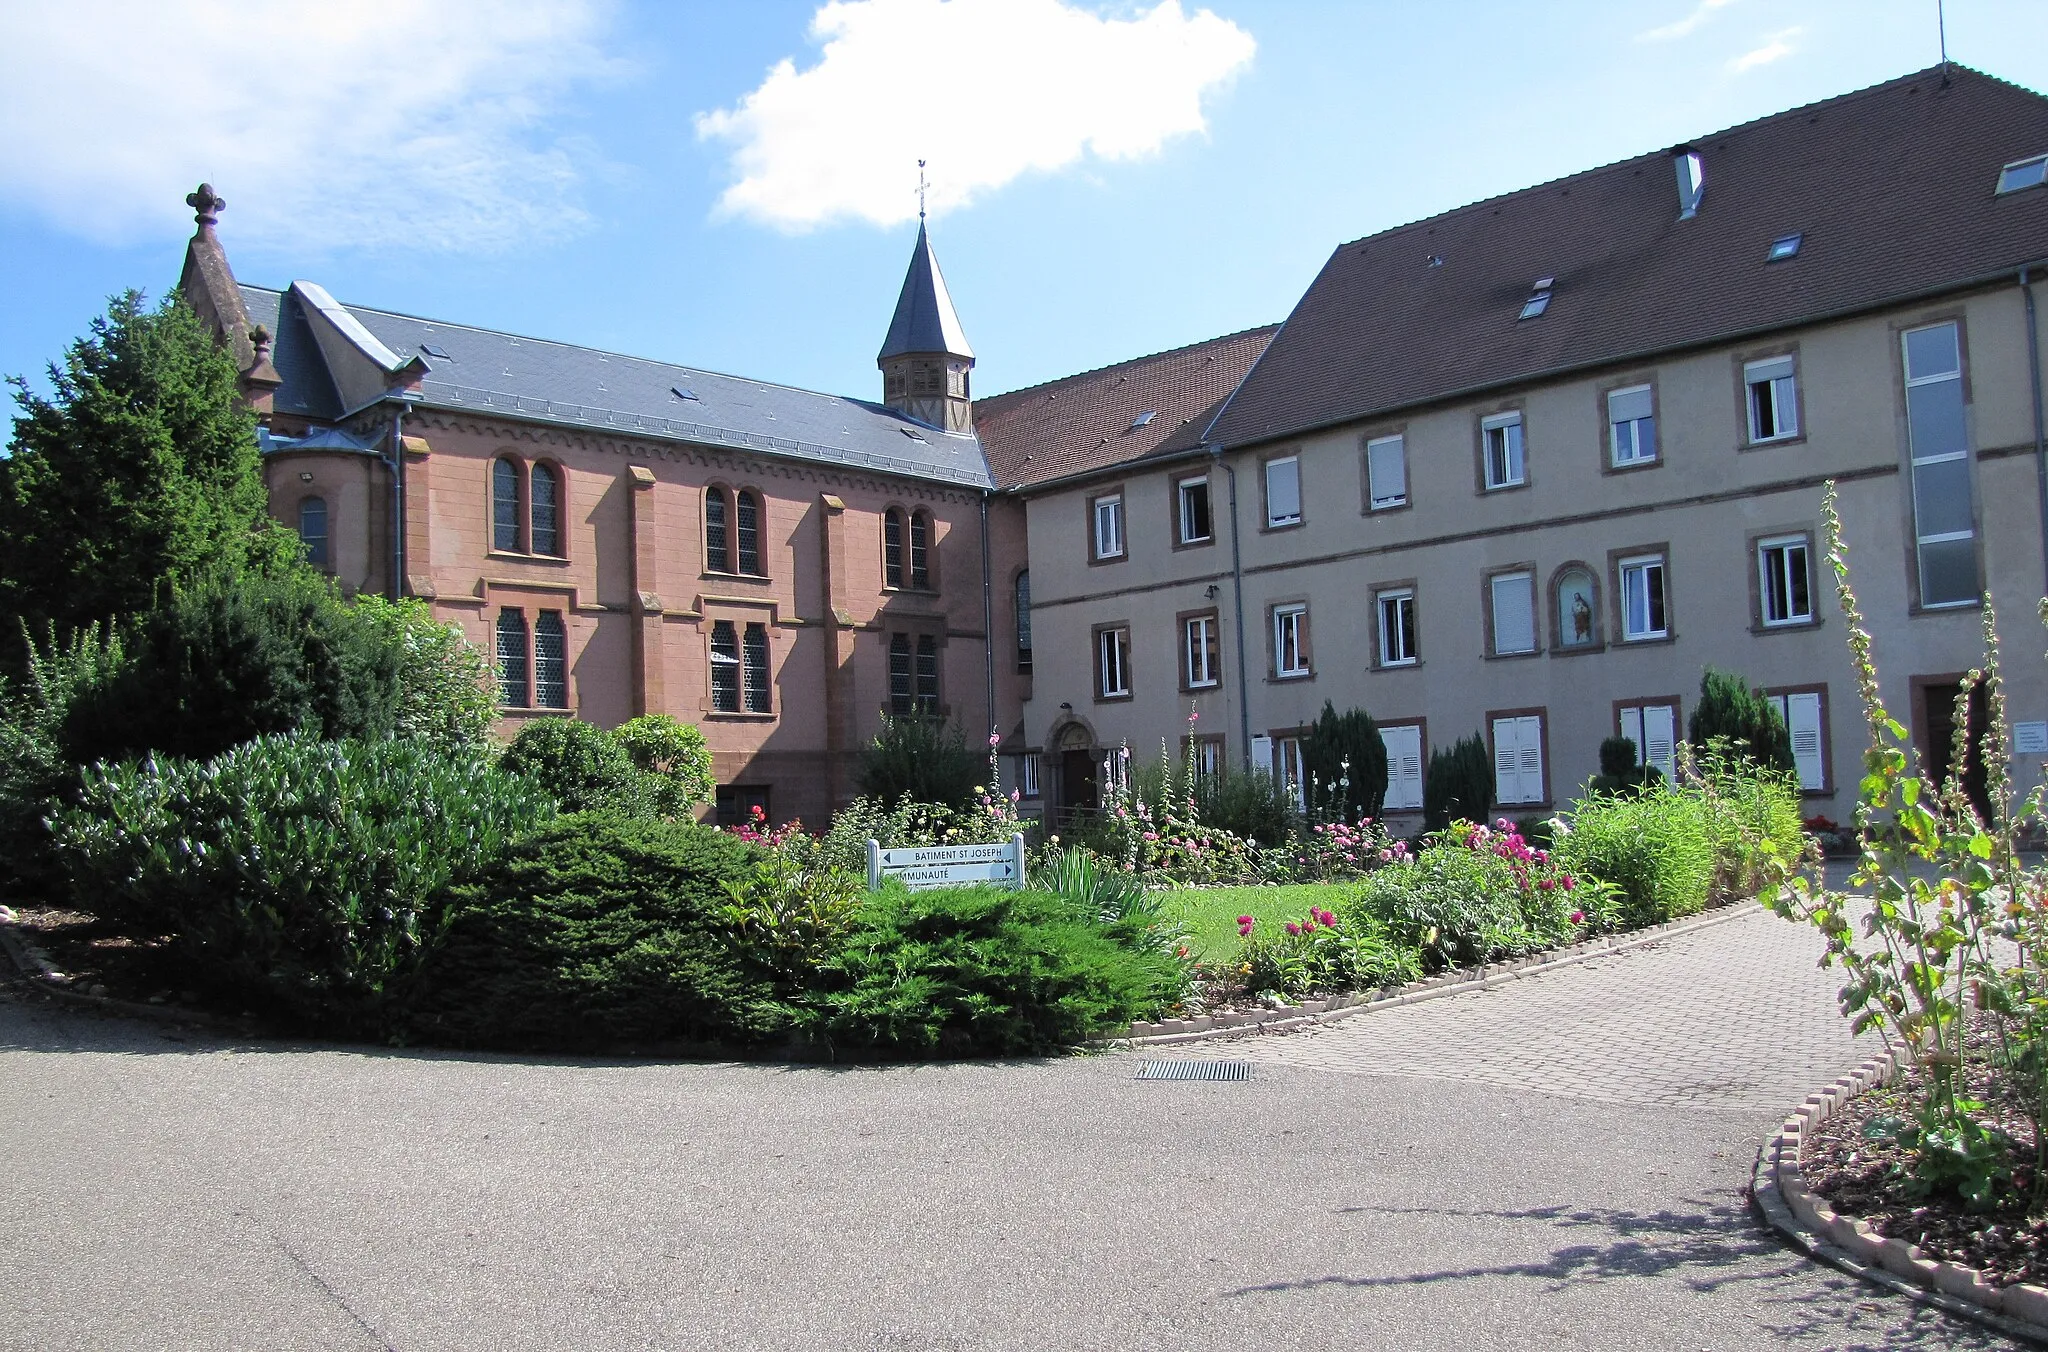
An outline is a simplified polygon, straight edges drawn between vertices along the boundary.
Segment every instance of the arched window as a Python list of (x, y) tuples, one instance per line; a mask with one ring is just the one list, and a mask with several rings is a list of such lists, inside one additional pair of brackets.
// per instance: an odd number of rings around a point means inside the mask
[(556, 611), (541, 611), (535, 624), (534, 678), (536, 706), (551, 708), (569, 708), (566, 651), (566, 631), (561, 612)]
[(758, 497), (753, 491), (742, 489), (735, 496), (735, 518), (737, 546), (737, 569), (739, 573), (756, 576), (762, 575), (759, 544), (760, 507)]
[(732, 572), (730, 518), (725, 490), (713, 486), (705, 491), (705, 535), (706, 569), (712, 572)]
[(909, 561), (908, 578), (910, 588), (927, 589), (930, 584), (929, 558), (932, 524), (930, 514), (920, 509), (912, 513), (909, 522)]
[(900, 588), (905, 585), (904, 549), (904, 525), (903, 514), (900, 509), (888, 508), (884, 516), (884, 549), (885, 587)]
[(521, 708), (530, 707), (531, 693), (529, 680), (527, 627), (523, 611), (508, 608), (501, 610), (496, 627), (497, 655), (501, 703), (507, 706)]
[(1016, 630), (1017, 646), (1017, 669), (1021, 675), (1032, 671), (1032, 650), (1029, 569), (1018, 572), (1015, 585)]
[(537, 464), (532, 468), (530, 489), (531, 511), (529, 537), (531, 553), (558, 557), (561, 553), (559, 523), (561, 478), (558, 470), (548, 464)]
[(298, 511), (298, 532), (307, 561), (315, 567), (326, 568), (330, 563), (328, 513), (324, 498), (315, 496), (301, 500)]
[(500, 552), (519, 552), (521, 548), (520, 512), (520, 474), (517, 465), (507, 456), (494, 461), (492, 475), (493, 531), (492, 548)]

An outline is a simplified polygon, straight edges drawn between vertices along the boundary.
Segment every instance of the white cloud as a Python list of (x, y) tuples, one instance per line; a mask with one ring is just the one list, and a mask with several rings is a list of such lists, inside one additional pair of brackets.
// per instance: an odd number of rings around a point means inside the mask
[(699, 115), (698, 137), (731, 143), (734, 178), (718, 209), (795, 230), (850, 216), (884, 226), (905, 221), (916, 212), (916, 160), (928, 158), (932, 212), (956, 208), (1029, 172), (1050, 172), (1084, 159), (1128, 160), (1156, 153), (1169, 138), (1206, 130), (1201, 97), (1250, 62), (1256, 44), (1247, 32), (1206, 10), (1186, 14), (1177, 0), (1164, 0), (1125, 19), (1107, 18), (1059, 0), (841, 0), (818, 10), (810, 34), (824, 48), (816, 64), (801, 71), (787, 58), (734, 107)]
[(1772, 63), (1792, 54), (1797, 50), (1797, 40), (1804, 32), (1803, 27), (1794, 26), (1770, 35), (1758, 46), (1729, 61), (1728, 68), (1731, 73), (1738, 74)]
[(0, 58), (0, 176), (13, 185), (7, 210), (32, 212), (65, 229), (106, 243), (134, 242), (191, 224), (183, 196), (204, 178), (230, 202), (225, 224), (238, 243), (297, 251), (396, 244), (432, 251), (490, 249), (576, 230), (586, 219), (574, 203), (575, 164), (562, 147), (543, 138), (541, 121), (570, 86), (609, 68), (595, 44), (606, 0), (355, 0), (304, 3), (252, 0), (46, 0), (9, 6)]
[(1636, 40), (1640, 42), (1668, 41), (1688, 36), (1702, 26), (1715, 12), (1728, 6), (1735, 0), (1699, 0), (1693, 10), (1679, 20), (1637, 34)]

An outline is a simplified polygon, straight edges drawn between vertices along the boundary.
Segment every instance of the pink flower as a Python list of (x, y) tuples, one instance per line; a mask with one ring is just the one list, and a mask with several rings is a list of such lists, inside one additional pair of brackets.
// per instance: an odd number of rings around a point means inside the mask
[(1538, 881), (1538, 887), (1543, 891), (1547, 892), (1552, 890), (1555, 885), (1554, 881), (1549, 878), (1543, 878)]
[(1300, 925), (1294, 922), (1286, 922), (1284, 927), (1286, 932), (1290, 935), (1299, 935), (1302, 931)]
[(1584, 912), (1575, 910), (1569, 917), (1571, 923), (1576, 925), (1584, 922)]
[(1240, 915), (1237, 919), (1237, 924), (1242, 927), (1251, 927), (1255, 922), (1254, 917), (1248, 914), (1244, 915)]
[(1575, 881), (1571, 876), (1567, 875), (1560, 879), (1561, 886), (1568, 892), (1572, 890), (1575, 885)]
[(1001, 738), (998, 732), (992, 731), (988, 743), (991, 748), (995, 747), (999, 745)]

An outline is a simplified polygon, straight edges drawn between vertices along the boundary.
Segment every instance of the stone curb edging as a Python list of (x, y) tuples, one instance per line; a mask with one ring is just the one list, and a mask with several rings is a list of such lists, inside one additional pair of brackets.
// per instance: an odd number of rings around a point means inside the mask
[(255, 1026), (248, 1020), (239, 1020), (172, 1005), (157, 1005), (94, 994), (70, 986), (71, 977), (56, 967), (47, 954), (15, 926), (12, 909), (0, 905), (0, 945), (21, 975), (39, 992), (65, 1003), (108, 1013), (185, 1026), (199, 1026), (246, 1034)]
[(1292, 1006), (1150, 1023), (1133, 1023), (1123, 1037), (1104, 1040), (1107, 1045), (1139, 1047), (1175, 1044), (1236, 1035), (1281, 1033), (1366, 1013), (1497, 986), (1505, 982), (1579, 964), (1596, 957), (1623, 952), (1761, 912), (1761, 902), (1747, 902), (1719, 908), (1707, 914), (1599, 938), (1504, 963), (1455, 970), (1425, 980), (1372, 993), (1353, 993)]
[(1805, 1253), (1850, 1274), (2026, 1342), (2048, 1347), (2048, 1288), (2028, 1283), (1995, 1288), (1975, 1269), (1929, 1258), (1920, 1247), (1875, 1233), (1862, 1219), (1841, 1214), (1806, 1186), (1803, 1175), (1804, 1141), (1852, 1100), (1897, 1078), (1899, 1054), (1888, 1051), (1867, 1061), (1809, 1097), (1762, 1146), (1752, 1175), (1751, 1198), (1765, 1222)]

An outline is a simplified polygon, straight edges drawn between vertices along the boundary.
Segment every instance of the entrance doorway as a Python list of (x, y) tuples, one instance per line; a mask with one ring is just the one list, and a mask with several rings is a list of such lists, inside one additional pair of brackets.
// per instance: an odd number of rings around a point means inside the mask
[(1061, 774), (1060, 805), (1063, 814), (1069, 817), (1095, 813), (1100, 807), (1098, 766), (1096, 754), (1090, 748), (1069, 749), (1061, 753)]
[[(1956, 703), (1963, 685), (1959, 679), (1937, 678), (1914, 681), (1920, 705), (1917, 711), (1923, 739), (1919, 751), (1932, 788), (1937, 789), (1954, 771), (1953, 761)], [(1984, 690), (1981, 685), (1972, 690), (1968, 710), (1968, 753), (1960, 775), (1964, 792), (1981, 817), (1989, 817), (1986, 770), (1982, 761), (1981, 742), (1988, 718)]]

